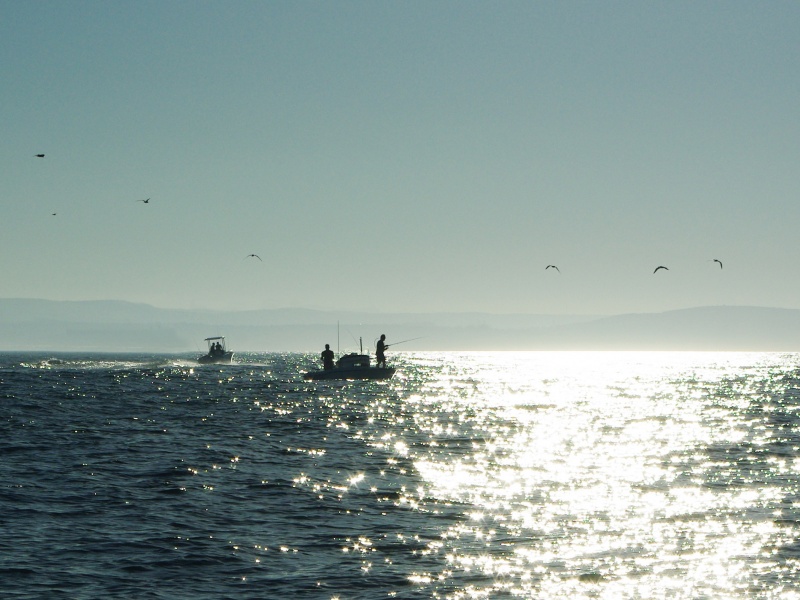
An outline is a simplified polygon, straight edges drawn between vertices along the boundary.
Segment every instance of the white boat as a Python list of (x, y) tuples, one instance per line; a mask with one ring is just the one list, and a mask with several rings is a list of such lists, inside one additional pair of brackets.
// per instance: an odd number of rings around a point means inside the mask
[(317, 371), (308, 372), (304, 375), (304, 379), (317, 381), (322, 380), (379, 380), (388, 379), (392, 377), (396, 369), (392, 367), (384, 367), (372, 366), (370, 362), (370, 355), (364, 354), (350, 353), (339, 358), (333, 368)]
[(202, 364), (226, 364), (231, 363), (233, 352), (227, 349), (225, 339), (223, 336), (210, 337), (205, 339), (208, 345), (208, 353), (198, 358), (198, 362)]

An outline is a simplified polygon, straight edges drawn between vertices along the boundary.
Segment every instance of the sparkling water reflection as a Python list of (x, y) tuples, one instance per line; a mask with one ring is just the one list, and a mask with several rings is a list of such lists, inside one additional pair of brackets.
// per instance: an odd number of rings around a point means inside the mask
[(188, 360), (159, 357), (4, 358), (0, 365), (3, 406), (0, 475), (0, 580), (11, 597), (374, 598), (584, 598), (757, 599), (800, 598), (800, 530), (797, 507), (800, 489), (798, 356), (791, 354), (567, 353), (410, 353), (394, 356), (399, 374), (385, 382), (305, 382), (301, 374), (315, 365), (316, 355), (243, 354), (235, 366), (199, 366)]
[[(798, 581), (796, 506), (798, 487), (796, 357), (768, 355), (621, 353), (493, 353), (423, 358), (416, 384), (420, 391), (405, 398), (403, 421), (414, 425), (371, 441), (408, 458), (424, 480), (423, 499), (461, 504), (468, 518), (452, 525), (427, 550), (442, 557), (438, 571), (413, 574), (411, 580), (425, 584), (449, 578), (468, 583), (443, 595), (454, 598), (510, 596), (556, 598), (694, 598), (790, 597)], [(423, 364), (446, 366), (424, 370)]]

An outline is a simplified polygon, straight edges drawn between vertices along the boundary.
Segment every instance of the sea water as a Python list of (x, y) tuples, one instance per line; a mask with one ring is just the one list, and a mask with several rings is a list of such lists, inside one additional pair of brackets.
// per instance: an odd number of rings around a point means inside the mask
[(394, 353), (390, 360), (399, 372), (388, 382), (305, 382), (301, 374), (318, 366), (315, 354), (243, 354), (231, 365), (198, 365), (187, 356), (1, 354), (0, 361), (0, 587), (4, 598), (378, 599), (383, 598), (689, 599), (800, 598), (800, 356), (796, 354), (503, 352), (495, 353)]

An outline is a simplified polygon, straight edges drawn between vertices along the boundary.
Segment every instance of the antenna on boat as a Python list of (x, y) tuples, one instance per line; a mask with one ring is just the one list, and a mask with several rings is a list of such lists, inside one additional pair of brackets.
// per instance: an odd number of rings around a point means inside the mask
[(359, 337), (360, 350), (360, 354), (363, 354), (363, 341), (362, 337)]
[(339, 326), (339, 322), (337, 319), (337, 355), (340, 355), (340, 345)]

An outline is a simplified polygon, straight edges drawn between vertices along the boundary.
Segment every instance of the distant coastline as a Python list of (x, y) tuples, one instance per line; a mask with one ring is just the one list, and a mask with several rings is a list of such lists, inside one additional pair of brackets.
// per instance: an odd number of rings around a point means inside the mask
[(327, 343), (344, 351), (357, 350), (360, 337), (366, 350), (373, 348), (373, 339), (386, 332), (389, 342), (420, 337), (396, 350), (599, 350), (800, 351), (800, 310), (763, 307), (729, 306), (700, 307), (656, 313), (623, 314), (610, 316), (465, 313), (371, 313), (293, 309), (246, 311), (175, 310), (122, 301), (57, 301), (19, 298), (0, 300), (0, 351), (190, 352), (203, 350), (201, 340), (211, 335), (226, 335), (233, 350), (275, 352), (317, 352)]

